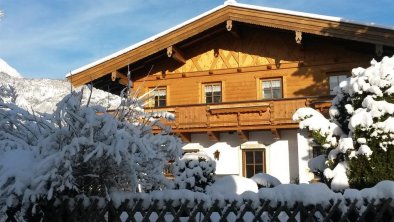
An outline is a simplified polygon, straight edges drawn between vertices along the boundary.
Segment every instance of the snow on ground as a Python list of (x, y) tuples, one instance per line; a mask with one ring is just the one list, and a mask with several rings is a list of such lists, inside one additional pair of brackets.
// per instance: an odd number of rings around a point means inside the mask
[[(28, 79), (24, 78), (13, 68), (7, 64), (4, 60), (0, 59), (0, 86), (5, 86), (9, 85), (14, 86), (18, 95), (15, 103), (19, 106), (29, 110), (34, 110), (35, 112), (48, 113), (52, 113), (56, 107), (55, 106), (63, 97), (70, 93), (71, 89), (71, 84), (66, 80), (38, 79)], [(116, 108), (120, 103), (120, 97), (111, 94), (98, 89), (93, 88), (92, 98), (90, 104), (95, 105), (99, 105), (110, 108)], [(85, 85), (84, 90), (84, 101), (87, 102), (90, 91)], [(78, 91), (82, 89), (82, 87), (72, 89)]]

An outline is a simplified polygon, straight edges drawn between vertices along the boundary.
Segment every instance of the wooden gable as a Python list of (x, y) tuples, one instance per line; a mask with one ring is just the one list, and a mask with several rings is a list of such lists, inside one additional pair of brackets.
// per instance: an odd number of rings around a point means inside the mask
[[(92, 83), (99, 88), (117, 93), (126, 82), (127, 69), (137, 73), (150, 73), (160, 79), (171, 73), (185, 74), (206, 71), (211, 74), (216, 71), (234, 69), (239, 72), (250, 67), (263, 66), (267, 69), (275, 68), (279, 65), (299, 65), (299, 62), (324, 60), (328, 55), (325, 50), (333, 51), (342, 57), (350, 50), (334, 51), (335, 48), (351, 47), (353, 51), (352, 43), (357, 42), (356, 50), (363, 51), (360, 55), (370, 55), (378, 51), (385, 53), (393, 53), (394, 39), (394, 31), (389, 29), (331, 20), (267, 11), (234, 5), (227, 5), (194, 21), (129, 50), (125, 50), (113, 56), (80, 69), (72, 73), (68, 78), (74, 86)], [(315, 48), (321, 48), (321, 53), (309, 55), (307, 49), (312, 43)], [(320, 45), (319, 37), (324, 41), (331, 39), (334, 43)], [(339, 58), (332, 55), (325, 59), (334, 60)], [(332, 48), (336, 41), (340, 46)], [(258, 32), (252, 31), (256, 29), (262, 30)], [(168, 55), (176, 59), (168, 59)], [(344, 43), (348, 46), (340, 45)], [(149, 71), (153, 66), (153, 70)]]

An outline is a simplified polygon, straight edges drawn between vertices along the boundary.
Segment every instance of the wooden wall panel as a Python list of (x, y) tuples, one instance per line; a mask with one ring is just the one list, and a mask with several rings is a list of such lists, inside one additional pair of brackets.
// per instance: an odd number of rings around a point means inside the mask
[(311, 96), (321, 96), (329, 94), (328, 83), (328, 73), (338, 71), (348, 72), (354, 67), (366, 65), (373, 56), (372, 54), (354, 46), (350, 46), (342, 40), (331, 39), (304, 35), (303, 46), (298, 45), (294, 39), (294, 32), (259, 29), (247, 26), (242, 28), (242, 36), (239, 40), (227, 32), (216, 35), (197, 45), (181, 48), (187, 60), (185, 64), (179, 63), (167, 57), (154, 61), (154, 67), (150, 76), (135, 80), (134, 89), (142, 87), (141, 93), (145, 92), (150, 87), (154, 87), (159, 85), (168, 87), (168, 105), (179, 105), (196, 104), (202, 102), (202, 84), (210, 82), (222, 82), (222, 102), (231, 102), (260, 99), (261, 95), (260, 79), (269, 78), (283, 78), (283, 97), (288, 98)]

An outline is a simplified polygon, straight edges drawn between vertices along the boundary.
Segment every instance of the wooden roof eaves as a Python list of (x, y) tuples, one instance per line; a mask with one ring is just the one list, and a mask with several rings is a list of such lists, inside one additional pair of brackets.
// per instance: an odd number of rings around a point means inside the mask
[[(258, 10), (228, 5), (215, 12), (188, 24), (178, 29), (159, 37), (153, 41), (147, 43), (118, 56), (110, 59), (92, 67), (68, 77), (72, 84), (77, 86), (85, 84), (89, 82), (93, 79), (99, 78), (115, 70), (128, 65), (167, 48), (172, 45), (174, 45), (211, 28), (229, 19), (239, 22), (280, 29), (305, 32), (311, 34), (334, 37), (375, 44), (381, 44), (390, 46), (394, 46), (394, 30), (351, 23), (344, 22), (330, 21), (317, 18), (313, 18)], [(363, 33), (362, 29), (368, 31)]]
[(228, 7), (226, 7), (205, 17), (197, 21), (191, 23), (181, 28), (156, 39), (153, 41), (136, 48), (116, 57), (73, 75), (66, 77), (71, 81), (73, 85), (78, 86), (88, 83), (85, 81), (101, 77), (115, 70), (137, 61), (165, 49), (170, 46), (174, 45), (217, 25), (225, 22), (229, 18), (227, 13)]
[(346, 22), (347, 21), (331, 21), (315, 18), (305, 17), (293, 15), (261, 11), (230, 6), (231, 7), (230, 15), (230, 19), (241, 22), (274, 28), (296, 31), (299, 31), (312, 34), (324, 36), (328, 36), (340, 38), (375, 44), (381, 44), (389, 46), (394, 46), (394, 30), (371, 26)]

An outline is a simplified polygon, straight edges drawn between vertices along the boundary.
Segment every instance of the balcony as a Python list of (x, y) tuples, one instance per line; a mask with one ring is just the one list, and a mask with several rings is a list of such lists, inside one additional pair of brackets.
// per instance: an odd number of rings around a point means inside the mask
[(293, 121), (292, 117), (295, 111), (299, 108), (308, 106), (316, 109), (325, 114), (331, 105), (329, 97), (310, 97), (308, 98), (281, 99), (279, 100), (262, 100), (239, 102), (232, 102), (216, 104), (197, 104), (177, 106), (171, 106), (160, 108), (150, 109), (153, 111), (167, 111), (175, 114), (175, 121), (169, 122), (163, 120), (164, 124), (171, 126), (174, 132), (186, 135), (192, 133), (207, 132), (209, 136), (215, 138), (215, 133), (226, 131), (236, 131), (240, 134), (253, 130), (264, 130), (293, 129), (298, 128), (298, 124)]

